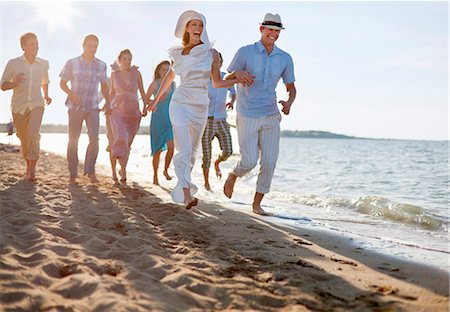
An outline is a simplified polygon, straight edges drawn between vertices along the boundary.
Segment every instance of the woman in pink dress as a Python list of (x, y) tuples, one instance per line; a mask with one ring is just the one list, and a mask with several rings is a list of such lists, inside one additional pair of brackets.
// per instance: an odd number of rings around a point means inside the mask
[[(122, 182), (126, 182), (126, 166), (128, 161), (131, 145), (139, 127), (141, 116), (145, 116), (147, 112), (144, 105), (141, 113), (137, 96), (138, 89), (145, 104), (146, 96), (144, 91), (142, 77), (136, 66), (131, 66), (132, 53), (127, 49), (120, 52), (118, 58), (119, 68), (111, 73), (111, 106), (107, 112), (110, 114), (109, 118), (110, 126), (112, 133), (111, 159), (117, 159), (121, 167), (119, 172)], [(113, 165), (113, 179), (117, 180), (115, 169)]]

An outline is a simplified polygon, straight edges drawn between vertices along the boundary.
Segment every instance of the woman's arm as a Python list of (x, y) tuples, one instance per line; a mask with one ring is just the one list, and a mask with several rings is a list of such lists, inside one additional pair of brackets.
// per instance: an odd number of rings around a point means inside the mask
[(176, 75), (175, 76), (175, 72), (171, 69), (169, 69), (161, 84), (161, 86), (156, 95), (154, 99), (150, 101), (149, 102), (148, 107), (147, 105), (148, 110), (154, 111), (155, 109), (156, 104), (160, 101), (161, 97), (166, 91), (174, 80)]
[(219, 54), (216, 49), (212, 49), (213, 63), (212, 62), (211, 75), (212, 83), (214, 88), (227, 88), (233, 85), (239, 81), (236, 79), (229, 79), (223, 80), (220, 75), (220, 61)]
[(143, 81), (141, 73), (138, 70), (137, 73), (137, 81), (139, 92), (140, 92), (143, 103), (142, 114), (144, 117), (147, 115), (146, 104), (147, 100), (145, 92), (144, 93)]

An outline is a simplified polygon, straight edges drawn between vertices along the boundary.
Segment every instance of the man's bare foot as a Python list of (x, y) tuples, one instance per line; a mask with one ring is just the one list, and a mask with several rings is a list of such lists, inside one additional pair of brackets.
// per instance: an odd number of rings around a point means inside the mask
[(154, 186), (155, 185), (159, 185), (158, 177), (156, 176), (154, 176), (153, 181)]
[(205, 182), (204, 186), (207, 191), (211, 191), (211, 188), (209, 182)]
[(68, 181), (69, 184), (76, 184), (77, 183), (76, 178), (77, 177), (70, 177)]
[(195, 206), (197, 206), (198, 202), (198, 199), (194, 197), (192, 200), (185, 200), (185, 208), (188, 210)]
[(258, 205), (253, 205), (253, 211), (256, 215), (257, 214), (265, 216), (273, 216), (273, 214), (265, 211)]
[(163, 174), (167, 180), (172, 180), (172, 177), (169, 175), (167, 170), (165, 170), (164, 169)]
[(221, 160), (217, 159), (214, 164), (214, 166), (216, 173), (217, 178), (220, 179), (222, 178), (222, 174), (219, 166), (220, 162), (220, 161)]
[(224, 185), (223, 190), (224, 194), (229, 198), (231, 198), (233, 193), (235, 183), (237, 178), (238, 177), (231, 173), (230, 173)]
[(100, 181), (96, 178), (96, 174), (94, 173), (90, 173), (89, 172), (88, 177), (91, 183), (96, 183)]
[(36, 179), (35, 175), (31, 175), (31, 174), (27, 177), (28, 181), (32, 182), (36, 182), (37, 181), (37, 177)]

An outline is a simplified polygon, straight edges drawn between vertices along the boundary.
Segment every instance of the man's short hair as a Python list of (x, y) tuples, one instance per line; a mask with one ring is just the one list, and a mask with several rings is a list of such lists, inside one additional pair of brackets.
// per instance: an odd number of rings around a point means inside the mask
[(84, 47), (86, 45), (87, 41), (92, 40), (97, 42), (98, 44), (99, 40), (97, 36), (93, 34), (91, 34), (87, 35), (84, 39), (83, 44)]
[(30, 32), (28, 33), (23, 34), (20, 38), (20, 42), (22, 49), (23, 49), (29, 39), (36, 39), (37, 41), (37, 36), (33, 33)]

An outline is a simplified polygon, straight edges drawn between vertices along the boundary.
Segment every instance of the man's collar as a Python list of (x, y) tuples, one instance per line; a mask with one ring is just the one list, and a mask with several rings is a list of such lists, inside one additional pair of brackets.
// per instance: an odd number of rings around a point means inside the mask
[[(23, 61), (28, 63), (29, 64), (33, 64), (29, 62), (25, 56), (25, 54), (24, 54), (19, 58)], [(41, 63), (42, 61), (41, 59), (36, 56), (35, 58), (33, 63), (35, 63), (34, 62)]]
[[(256, 45), (258, 52), (263, 53), (261, 52), (266, 51), (266, 49), (264, 45), (262, 44), (261, 40), (257, 42)], [(271, 53), (269, 54), (272, 55), (279, 54), (280, 52), (277, 46), (274, 43), (274, 47)]]

